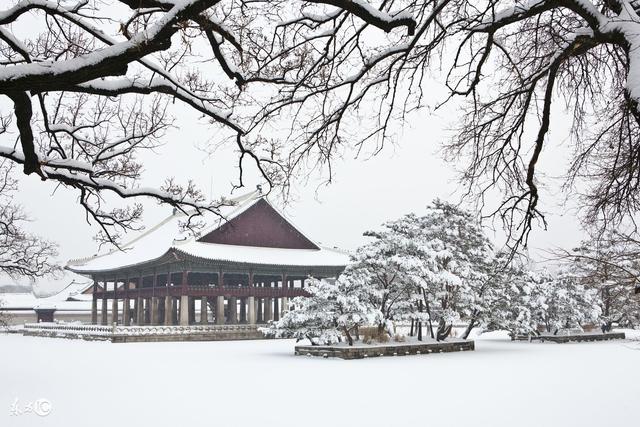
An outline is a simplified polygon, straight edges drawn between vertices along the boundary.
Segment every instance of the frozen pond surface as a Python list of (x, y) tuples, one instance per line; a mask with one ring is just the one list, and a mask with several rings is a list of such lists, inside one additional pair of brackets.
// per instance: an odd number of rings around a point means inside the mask
[[(195, 425), (228, 427), (241, 426), (420, 426), (510, 426), (639, 426), (638, 398), (640, 390), (640, 343), (632, 341), (619, 341), (567, 344), (511, 342), (494, 335), (476, 340), (476, 352), (467, 352), (354, 360), (324, 359), (293, 356), (294, 340), (118, 344), (0, 334), (0, 426), (180, 426)], [(51, 403), (51, 412), (46, 417), (30, 413), (18, 415), (12, 409), (22, 410), (40, 398)]]

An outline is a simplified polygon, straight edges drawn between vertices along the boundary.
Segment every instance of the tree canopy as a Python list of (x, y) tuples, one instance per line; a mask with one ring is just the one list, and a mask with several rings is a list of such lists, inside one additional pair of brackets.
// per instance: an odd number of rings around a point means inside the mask
[(369, 1), (365, 0), (269, 1), (221, 0), (166, 0), (68, 1), (22, 0), (3, 5), (0, 11), (0, 93), (6, 96), (2, 107), (0, 156), (21, 165), (24, 174), (34, 174), (78, 191), (80, 204), (110, 237), (115, 230), (130, 229), (142, 212), (136, 201), (127, 208), (110, 208), (103, 197), (110, 192), (128, 200), (148, 196), (185, 210), (216, 210), (228, 200), (207, 200), (195, 184), (170, 178), (156, 189), (137, 186), (143, 169), (138, 153), (163, 143), (168, 128), (173, 125), (172, 105), (175, 101), (198, 113), (221, 141), (236, 147), (239, 174), (234, 184), (241, 187), (248, 167), (258, 172), (269, 188), (287, 192), (290, 183), (308, 169), (321, 168), (332, 174), (331, 161), (346, 148), (379, 147), (394, 136), (390, 126), (431, 101), (424, 81), (434, 74), (448, 88), (448, 100), (458, 98), (464, 103), (456, 135), (446, 145), (447, 156), (465, 165), (461, 178), (469, 194), (480, 196), (495, 188), (501, 195), (498, 205), (488, 210), (503, 220), (513, 247), (524, 244), (536, 220), (546, 223), (540, 201), (538, 170), (547, 142), (554, 104), (570, 108), (573, 139), (566, 185), (579, 185), (586, 220), (620, 221), (638, 210), (639, 145), (638, 138), (640, 88), (637, 29), (640, 23), (634, 2), (619, 0), (483, 0)]

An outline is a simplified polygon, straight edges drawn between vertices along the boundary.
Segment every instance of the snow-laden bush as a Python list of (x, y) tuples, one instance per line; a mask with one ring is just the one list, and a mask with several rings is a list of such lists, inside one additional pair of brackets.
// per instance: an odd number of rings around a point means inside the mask
[(371, 305), (367, 303), (370, 298), (364, 294), (370, 292), (370, 288), (360, 281), (360, 276), (356, 274), (352, 275), (348, 271), (334, 281), (322, 281), (315, 279), (311, 280), (309, 286), (305, 288), (310, 295), (309, 297), (296, 297), (291, 302), (295, 309), (287, 312), (279, 321), (271, 323), (269, 327), (261, 329), (265, 334), (276, 337), (287, 337), (299, 340), (308, 339), (312, 345), (326, 345), (338, 342), (345, 338), (349, 344), (353, 346), (353, 335), (357, 327), (374, 322), (375, 313)]
[(411, 322), (411, 334), (422, 340), (424, 324), (429, 338), (441, 340), (447, 337), (453, 323), (466, 323), (467, 327), (461, 337), (466, 339), (473, 328), (488, 330), (508, 330), (512, 335), (535, 334), (540, 329), (554, 333), (563, 328), (572, 328), (597, 321), (600, 314), (598, 294), (565, 273), (552, 274), (545, 270), (537, 272), (529, 270), (526, 259), (495, 251), (480, 224), (471, 213), (438, 199), (428, 206), (425, 216), (411, 214), (383, 224), (381, 230), (364, 233), (373, 240), (356, 250), (352, 257), (352, 263), (335, 282), (314, 280), (308, 288), (311, 297), (296, 297), (292, 302), (296, 308), (265, 330), (269, 335), (310, 340), (312, 344), (331, 344), (344, 339), (351, 344), (360, 326), (373, 326), (376, 333), (367, 333), (364, 342), (387, 341), (395, 336), (395, 323)]

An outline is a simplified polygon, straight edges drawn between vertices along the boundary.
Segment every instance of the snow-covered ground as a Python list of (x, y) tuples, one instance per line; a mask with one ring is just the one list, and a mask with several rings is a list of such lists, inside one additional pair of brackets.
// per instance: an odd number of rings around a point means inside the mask
[[(474, 352), (468, 352), (345, 361), (293, 356), (293, 340), (120, 344), (28, 337), (0, 333), (0, 426), (201, 426), (345, 426), (537, 426), (640, 426), (638, 399), (640, 395), (640, 343), (629, 341), (569, 344), (511, 342), (496, 334), (481, 337)], [(51, 403), (51, 413), (43, 418), (32, 413), (16, 415), (14, 409), (24, 410), (28, 404), (43, 398)]]

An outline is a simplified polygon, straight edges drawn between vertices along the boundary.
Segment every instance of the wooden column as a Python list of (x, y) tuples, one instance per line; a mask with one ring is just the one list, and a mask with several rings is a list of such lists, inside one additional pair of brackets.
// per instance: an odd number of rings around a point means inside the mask
[(200, 319), (200, 323), (204, 325), (208, 324), (208, 301), (206, 296), (201, 297)]
[(269, 322), (269, 321), (273, 320), (272, 300), (273, 299), (269, 297), (264, 299), (264, 319), (265, 323)]
[(97, 307), (97, 281), (94, 276), (94, 278), (92, 291), (92, 304), (91, 319), (91, 323), (95, 325), (96, 325), (98, 320)]
[(190, 296), (189, 299), (189, 324), (196, 324), (195, 307), (196, 298)]
[(130, 278), (128, 277), (126, 278), (125, 279), (124, 286), (123, 309), (123, 323), (126, 327), (130, 325), (130, 314), (129, 297), (128, 292), (129, 294), (129, 288)]
[(217, 298), (216, 315), (216, 324), (221, 325), (225, 323), (224, 306), (224, 296), (220, 294)]
[(107, 288), (107, 282), (103, 280), (103, 294), (102, 303), (101, 324), (103, 325), (107, 325), (108, 323), (108, 306), (106, 294)]
[(237, 298), (235, 297), (229, 297), (228, 300), (229, 323), (232, 324), (236, 324), (237, 322)]
[(172, 325), (173, 311), (173, 303), (172, 298), (168, 293), (165, 299), (165, 308), (164, 325), (168, 325), (166, 326)]
[(246, 302), (246, 298), (240, 298), (240, 320), (239, 318), (240, 323), (247, 323), (247, 315)]
[(118, 322), (118, 290), (117, 279), (118, 278), (114, 279), (114, 296), (112, 302), (112, 324), (117, 324)]
[(154, 272), (152, 278), (152, 286), (151, 309), (151, 325), (160, 325), (159, 316), (159, 299), (156, 295), (157, 279), (157, 274), (154, 268)]
[(180, 326), (189, 326), (189, 299), (187, 289), (188, 285), (187, 280), (187, 272), (183, 271), (182, 275), (181, 284), (180, 310)]
[(178, 303), (179, 297), (174, 297), (176, 298), (172, 298), (172, 315), (171, 322), (172, 320), (172, 325), (177, 325), (179, 324), (179, 320), (178, 313), (179, 315), (178, 307)]
[(140, 326), (144, 325), (144, 298), (140, 296), (138, 296), (136, 306), (137, 306), (136, 317), (136, 322), (138, 326)]
[(257, 315), (254, 296), (250, 296), (247, 298), (248, 302), (248, 322), (251, 326), (256, 324), (256, 313)]

